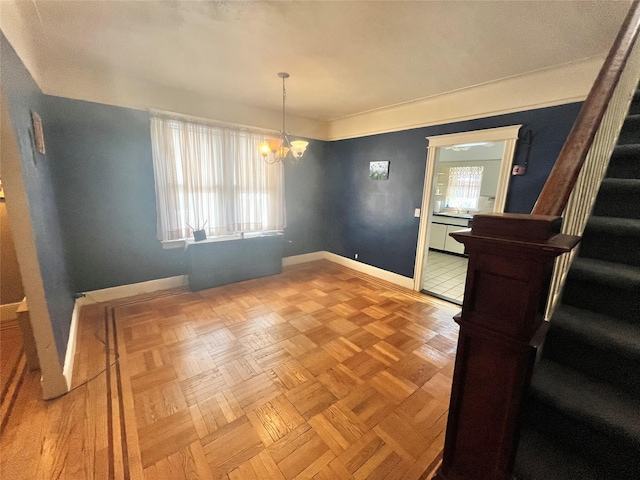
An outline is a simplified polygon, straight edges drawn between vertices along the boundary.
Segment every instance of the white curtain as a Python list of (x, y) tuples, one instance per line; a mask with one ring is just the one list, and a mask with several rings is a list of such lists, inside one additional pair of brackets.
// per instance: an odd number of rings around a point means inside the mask
[(208, 236), (213, 236), (262, 231), (282, 230), (286, 226), (284, 206), (284, 175), (282, 163), (267, 165), (259, 154), (257, 144), (265, 139), (263, 134), (243, 130), (199, 124), (171, 118), (151, 116), (151, 133), (156, 192), (158, 238), (163, 241), (183, 239), (191, 236), (191, 228), (196, 229), (204, 228)]
[(482, 180), (483, 170), (483, 166), (466, 166), (464, 167), (454, 167), (450, 168), (447, 188), (446, 193), (446, 206), (461, 209), (477, 209)]

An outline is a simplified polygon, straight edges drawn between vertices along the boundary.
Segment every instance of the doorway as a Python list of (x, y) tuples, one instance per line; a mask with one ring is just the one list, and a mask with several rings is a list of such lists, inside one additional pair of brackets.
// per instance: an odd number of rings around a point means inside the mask
[(414, 290), (421, 291), (457, 304), (462, 304), (468, 261), (462, 245), (450, 237), (449, 233), (470, 228), (474, 214), (482, 213), (503, 212), (505, 204), (511, 167), (520, 125), (430, 137), (428, 150), (414, 278)]

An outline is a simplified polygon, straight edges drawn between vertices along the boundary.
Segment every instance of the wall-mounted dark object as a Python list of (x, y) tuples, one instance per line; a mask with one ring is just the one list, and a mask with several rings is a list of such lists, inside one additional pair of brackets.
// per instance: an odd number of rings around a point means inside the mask
[(525, 160), (523, 164), (513, 165), (512, 172), (512, 176), (517, 176), (524, 175), (527, 169), (530, 150), (532, 142), (532, 132), (529, 128), (529, 130), (525, 131), (522, 138), (519, 139), (526, 149)]

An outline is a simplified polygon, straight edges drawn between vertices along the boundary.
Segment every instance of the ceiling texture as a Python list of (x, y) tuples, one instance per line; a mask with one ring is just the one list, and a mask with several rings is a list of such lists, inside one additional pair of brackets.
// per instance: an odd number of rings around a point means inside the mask
[(32, 0), (0, 3), (1, 27), (13, 45), (15, 39), (23, 46), (25, 62), (44, 91), (65, 76), (70, 82), (80, 69), (99, 78), (115, 78), (161, 86), (194, 95), (270, 111), (281, 110), (281, 84), (276, 72), (289, 71), (287, 112), (318, 121), (330, 121), (600, 56), (607, 53), (630, 5), (630, 1), (229, 1), (57, 1)]

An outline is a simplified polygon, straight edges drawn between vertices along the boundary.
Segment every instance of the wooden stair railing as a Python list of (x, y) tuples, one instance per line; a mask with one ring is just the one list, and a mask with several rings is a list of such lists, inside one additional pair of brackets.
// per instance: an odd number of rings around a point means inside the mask
[[(573, 127), (531, 214), (495, 214), (474, 216), (472, 230), (450, 234), (465, 245), (469, 260), (462, 311), (455, 319), (460, 329), (442, 465), (434, 478), (438, 480), (505, 480), (511, 478), (518, 440), (518, 424), (521, 408), (529, 386), (536, 358), (544, 339), (549, 324), (545, 320), (548, 299), (554, 300), (558, 296), (574, 250), (580, 239), (640, 75), (640, 48), (636, 42), (640, 25), (639, 1), (635, 0)], [(561, 255), (567, 260), (556, 264), (554, 274), (554, 260)]]

